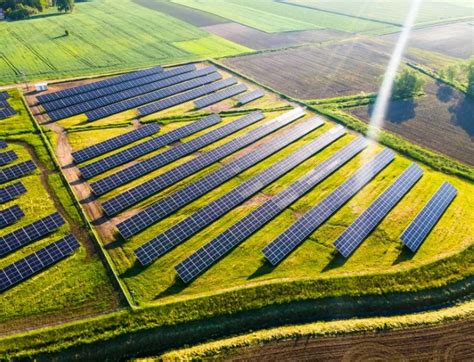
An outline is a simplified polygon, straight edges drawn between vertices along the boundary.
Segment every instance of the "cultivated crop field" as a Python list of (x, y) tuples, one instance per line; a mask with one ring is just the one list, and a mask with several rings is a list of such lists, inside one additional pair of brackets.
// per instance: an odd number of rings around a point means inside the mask
[[(0, 83), (6, 84), (21, 81), (25, 79), (46, 79), (103, 73), (152, 65), (180, 62), (199, 58), (233, 55), (249, 51), (249, 49), (201, 30), (194, 26), (159, 12), (151, 11), (128, 0), (99, 0), (78, 4), (75, 12), (66, 16), (53, 16), (39, 17), (19, 22), (0, 22), (0, 33), (8, 35), (0, 37)], [(69, 30), (69, 36), (65, 36), (65, 30)]]
[[(474, 113), (474, 101), (459, 91), (447, 85), (437, 84), (433, 81), (429, 81), (425, 87), (425, 95), (411, 100), (392, 101), (389, 108), (384, 128), (422, 146), (447, 155), (466, 164), (473, 166), (474, 145), (473, 141), (474, 133), (474, 125), (471, 118)], [(368, 123), (373, 109), (373, 105), (349, 109), (349, 113), (363, 120)]]
[[(14, 98), (10, 102), (19, 113), (15, 116), (0, 122), (0, 139), (5, 139), (8, 143), (8, 148), (16, 152), (19, 157), (15, 163), (33, 159), (37, 166), (36, 171), (19, 179), (27, 189), (27, 193), (2, 205), (2, 210), (17, 204), (24, 211), (25, 216), (15, 223), (2, 229), (4, 235), (57, 211), (64, 217), (67, 223), (50, 235), (1, 258), (0, 269), (71, 233), (81, 242), (81, 248), (71, 256), (17, 286), (3, 292), (0, 301), (0, 336), (28, 329), (56, 324), (112, 311), (118, 307), (118, 297), (95, 250), (90, 237), (84, 229), (78, 210), (64, 186), (63, 182), (50, 157), (39, 135), (35, 130), (31, 119), (17, 91), (15, 91), (11, 93)], [(17, 182), (11, 181), (1, 187)]]

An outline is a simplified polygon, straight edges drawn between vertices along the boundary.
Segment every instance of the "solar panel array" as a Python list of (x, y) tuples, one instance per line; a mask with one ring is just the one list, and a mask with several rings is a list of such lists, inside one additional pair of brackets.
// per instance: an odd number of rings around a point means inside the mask
[(4, 210), (0, 211), (0, 227), (3, 228), (11, 224), (12, 224), (23, 217), (24, 217), (24, 213), (18, 205), (14, 205)]
[(387, 166), (394, 158), (394, 153), (386, 148), (366, 164), (357, 170), (353, 175), (326, 197), (321, 202), (306, 213), (296, 222), (290, 226), (287, 230), (270, 243), (262, 250), (266, 258), (272, 265), (276, 265), (295, 249), (333, 214), (341, 207), (365, 185)]
[(6, 99), (10, 97), (9, 93), (5, 91), (0, 91), (0, 100), (2, 100)]
[(0, 203), (4, 203), (14, 199), (19, 196), (25, 193), (26, 193), (26, 189), (22, 183), (21, 182), (17, 182), (13, 184), (0, 189)]
[(73, 235), (69, 235), (56, 242), (52, 243), (32, 254), (16, 262), (9, 265), (3, 269), (0, 270), (0, 291), (4, 291), (12, 286), (25, 280), (38, 272), (70, 255), (81, 246), (80, 245)]
[(130, 89), (140, 87), (150, 83), (177, 76), (178, 75), (196, 70), (195, 65), (185, 65), (183, 66), (174, 68), (168, 71), (154, 74), (144, 77), (128, 81), (107, 87), (97, 89), (84, 93), (59, 99), (54, 101), (48, 102), (43, 105), (43, 108), (48, 112), (63, 108), (93, 100), (94, 100)]
[(156, 93), (162, 90), (162, 94), (166, 96), (169, 94), (175, 94), (176, 92), (168, 88), (175, 87), (180, 83), (202, 77), (216, 71), (215, 67), (211, 66), (200, 70), (179, 75), (156, 82), (143, 85), (88, 101), (74, 105), (68, 106), (65, 108), (55, 110), (48, 112), (48, 115), (51, 120), (57, 120), (84, 113), (108, 106), (113, 107), (113, 104), (123, 101), (126, 101), (132, 98), (145, 95), (145, 96), (149, 93)]
[(155, 123), (150, 123), (152, 124), (145, 125), (139, 128), (119, 136), (113, 137), (105, 141), (87, 147), (78, 151), (73, 152), (72, 155), (76, 163), (80, 163), (94, 158), (129, 144), (158, 132), (160, 129), (159, 125)]
[(22, 228), (0, 237), (0, 256), (7, 254), (45, 236), (57, 229), (66, 222), (58, 212), (50, 215), (36, 221)]
[(260, 112), (255, 112), (230, 123), (220, 127), (194, 139), (176, 146), (170, 149), (146, 159), (106, 177), (90, 185), (93, 191), (102, 194), (127, 183), (151, 172), (180, 158), (190, 154), (208, 145), (240, 130), (263, 119), (264, 115)]
[(227, 87), (237, 83), (236, 79), (232, 77), (194, 89), (160, 101), (155, 102), (139, 108), (138, 110), (141, 116), (145, 116), (189, 101), (193, 100), (197, 98)]
[(401, 176), (370, 205), (337, 239), (333, 244), (342, 255), (346, 258), (353, 252), (388, 213), (412, 187), (418, 180), (422, 176), (423, 172), (416, 164), (412, 164)]
[(0, 149), (3, 149), (7, 147), (6, 141), (4, 140), (0, 140)]
[(449, 182), (445, 182), (433, 196), (408, 227), (401, 235), (401, 239), (406, 246), (414, 253), (420, 246), (434, 226), (438, 221), (456, 196), (457, 191)]
[(364, 138), (359, 138), (343, 149), (335, 154), (291, 185), (286, 189), (270, 199), (247, 215), (194, 253), (176, 266), (175, 268), (180, 278), (186, 283), (190, 281), (200, 274), (219, 259), (279, 214), (286, 208), (331, 174), (364, 148), (368, 145)]
[(8, 103), (7, 99), (0, 99), (0, 109), (9, 107), (9, 103)]
[(243, 156), (226, 164), (219, 169), (213, 172), (153, 204), (132, 217), (117, 225), (121, 235), (126, 238), (135, 234), (189, 203), (230, 179), (296, 140), (323, 124), (322, 120), (318, 119), (310, 119), (298, 125), (281, 135), (274, 138), (270, 141), (259, 146), (255, 149)]
[(130, 109), (136, 108), (145, 104), (159, 100), (191, 89), (196, 88), (215, 81), (221, 79), (222, 77), (219, 73), (215, 72), (208, 75), (194, 79), (152, 92), (133, 98), (122, 101), (114, 104), (108, 105), (86, 113), (87, 119), (89, 121), (93, 121)]
[(24, 162), (7, 167), (0, 170), (0, 183), (4, 183), (18, 178), (23, 176), (33, 171), (36, 167), (34, 163), (30, 160)]
[(231, 87), (222, 91), (216, 92), (208, 96), (202, 98), (195, 101), (194, 102), (195, 107), (199, 109), (203, 108), (229, 98), (246, 91), (247, 89), (246, 85), (240, 83), (239, 85)]
[(162, 72), (164, 70), (158, 66), (153, 68), (142, 70), (135, 72), (129, 73), (111, 78), (79, 86), (66, 89), (56, 92), (48, 93), (37, 97), (39, 102), (44, 103), (67, 97), (68, 97), (95, 90), (106, 87), (110, 87), (117, 84), (127, 81), (147, 76), (153, 74)]
[(239, 105), (243, 105), (251, 102), (255, 100), (264, 96), (266, 94), (265, 93), (262, 89), (258, 89), (251, 92), (247, 93), (243, 95), (238, 98), (237, 102)]
[(141, 201), (183, 179), (212, 164), (246, 146), (254, 142), (264, 136), (303, 116), (305, 112), (299, 108), (288, 112), (261, 126), (212, 150), (204, 153), (197, 157), (176, 167), (133, 188), (126, 191), (107, 201), (101, 204), (107, 215), (114, 215)]
[(16, 111), (10, 106), (9, 106), (6, 108), (0, 109), (0, 120), (2, 120), (10, 117), (16, 114)]
[[(200, 209), (196, 212), (173, 226), (169, 229), (135, 250), (135, 254), (142, 265), (146, 265), (167, 252), (222, 216), (277, 179), (282, 176), (307, 159), (345, 134), (344, 128), (339, 126), (335, 128), (302, 147), (285, 158), (272, 165), (226, 194)], [(136, 219), (132, 225), (126, 225), (123, 221), (122, 226), (128, 226), (128, 228), (118, 226), (122, 235), (134, 233), (133, 228), (142, 228), (141, 221), (134, 216), (128, 220)], [(177, 198), (172, 195), (170, 201), (176, 203)], [(155, 215), (160, 215), (159, 211), (155, 211)], [(146, 223), (148, 219), (142, 219)]]
[(0, 153), (0, 166), (3, 166), (17, 159), (18, 158), (17, 154), (13, 151), (6, 151), (8, 152), (4, 152)]
[(134, 160), (158, 149), (164, 146), (183, 138), (202, 130), (219, 123), (221, 119), (218, 115), (213, 114), (192, 123), (158, 136), (134, 146), (89, 164), (89, 165), (81, 167), (80, 170), (84, 177), (90, 178), (95, 174), (99, 174), (113, 168)]

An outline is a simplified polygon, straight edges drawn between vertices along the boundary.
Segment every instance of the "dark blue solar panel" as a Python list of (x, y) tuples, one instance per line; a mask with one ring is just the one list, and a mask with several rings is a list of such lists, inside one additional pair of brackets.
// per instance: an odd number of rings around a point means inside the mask
[(141, 106), (145, 104), (159, 100), (191, 89), (196, 88), (215, 81), (221, 79), (222, 77), (219, 73), (215, 72), (203, 77), (196, 78), (186, 82), (178, 84), (146, 94), (130, 99), (106, 106), (86, 113), (89, 122), (106, 117), (123, 111)]
[(251, 102), (255, 100), (264, 96), (266, 94), (265, 93), (262, 89), (258, 89), (251, 92), (247, 93), (243, 95), (238, 98), (237, 102), (239, 105), (243, 105)]
[(23, 211), (21, 209), (18, 205), (14, 205), (4, 210), (0, 211), (0, 227), (3, 228), (11, 224), (12, 224), (23, 217), (24, 215)]
[(38, 101), (42, 103), (53, 101), (61, 98), (68, 97), (79, 94), (91, 91), (97, 89), (105, 87), (109, 87), (123, 82), (147, 76), (153, 74), (162, 72), (164, 70), (160, 67), (155, 67), (153, 68), (147, 69), (118, 76), (99, 81), (76, 87), (66, 89), (56, 92), (41, 95), (37, 97)]
[[(304, 146), (285, 158), (269, 167), (221, 197), (207, 205), (135, 250), (138, 259), (142, 265), (146, 265), (181, 243), (234, 208), (271, 183), (279, 178), (346, 133), (343, 127), (338, 126)], [(134, 234), (134, 228), (143, 228), (143, 223), (147, 223), (149, 219), (145, 217), (141, 220), (133, 217), (128, 220), (135, 219), (133, 224), (129, 224), (127, 229), (118, 227), (122, 235)], [(148, 213), (149, 217), (158, 217), (167, 212), (167, 206), (166, 199), (157, 203), (163, 203), (162, 210), (153, 210)], [(180, 201), (172, 195), (169, 202), (172, 206)]]
[(72, 155), (76, 163), (80, 163), (91, 159), (134, 142), (138, 140), (151, 135), (159, 131), (160, 129), (159, 125), (155, 123), (144, 125), (139, 128), (122, 135), (108, 139), (107, 141), (101, 142), (87, 147), (78, 151), (73, 152)]
[[(101, 97), (85, 102), (48, 112), (48, 115), (51, 120), (57, 120), (73, 116), (74, 115), (85, 113), (111, 105), (113, 108), (113, 104), (128, 100), (132, 98), (158, 92), (160, 90), (162, 90), (161, 94), (175, 94), (175, 89), (178, 84), (191, 80), (200, 78), (210, 74), (218, 70), (213, 66), (202, 69), (171, 77), (155, 82), (143, 85), (116, 93)], [(164, 72), (159, 75), (165, 74)]]
[(30, 160), (24, 162), (0, 169), (0, 183), (4, 183), (18, 178), (23, 176), (33, 171), (36, 167), (34, 163)]
[(122, 236), (126, 238), (135, 234), (175, 211), (184, 206), (252, 166), (306, 134), (323, 124), (323, 121), (318, 118), (312, 118), (298, 125), (281, 135), (274, 138), (268, 142), (259, 146), (254, 150), (239, 158), (226, 164), (221, 168), (211, 173), (180, 190), (175, 192), (169, 196), (153, 204), (137, 214), (117, 225), (117, 227)]
[(3, 166), (17, 159), (18, 158), (17, 154), (13, 151), (6, 151), (8, 152), (4, 152), (0, 153), (0, 166)]
[(13, 108), (9, 106), (9, 107), (1, 109), (0, 110), (0, 120), (2, 120), (10, 117), (16, 114), (16, 112)]
[(57, 229), (66, 222), (59, 213), (54, 213), (30, 224), (22, 228), (0, 237), (0, 256), (2, 256), (26, 245), (47, 235)]
[(0, 140), (0, 149), (3, 149), (7, 147), (6, 141), (4, 140)]
[(338, 152), (309, 172), (286, 189), (273, 197), (247, 215), (194, 253), (176, 266), (175, 268), (180, 278), (187, 283), (196, 277), (231, 250), (267, 223), (278, 215), (286, 208), (325, 179), (358, 153), (367, 146), (366, 140), (360, 137), (348, 146)]
[(457, 191), (449, 182), (445, 182), (416, 217), (406, 230), (402, 233), (401, 238), (403, 242), (411, 251), (415, 252), (420, 246), (435, 225), (456, 196)]
[(4, 203), (14, 199), (19, 196), (26, 192), (26, 189), (21, 182), (18, 182), (0, 189), (0, 203)]
[(208, 96), (199, 99), (193, 102), (196, 108), (200, 109), (219, 102), (226, 99), (230, 98), (247, 90), (247, 87), (243, 84), (239, 84), (239, 85), (228, 88), (221, 91), (216, 92)]
[[(91, 91), (45, 103), (42, 107), (48, 112), (49, 112), (81, 103), (96, 100), (103, 97), (113, 95), (118, 98), (118, 93), (133, 88), (142, 87), (147, 84), (159, 81), (196, 70), (195, 65), (185, 65), (183, 66), (177, 67), (164, 72), (154, 74), (144, 77), (128, 81), (107, 87), (96, 89)], [(172, 81), (170, 84), (174, 84)]]
[(305, 214), (296, 222), (292, 225), (283, 233), (265, 247), (263, 251), (266, 258), (272, 265), (276, 265), (287, 256), (295, 249), (332, 215), (360, 190), (366, 184), (371, 180), (389, 164), (394, 158), (394, 153), (386, 148), (385, 150), (363, 166), (348, 179), (322, 201)]
[(138, 109), (141, 116), (144, 116), (155, 113), (168, 108), (184, 103), (227, 87), (236, 83), (238, 81), (232, 77), (194, 89), (184, 93), (162, 100), (149, 104)]
[(0, 99), (4, 100), (5, 99), (9, 98), (10, 97), (9, 93), (5, 91), (1, 91), (0, 94)]
[(95, 194), (102, 194), (143, 176), (161, 167), (192, 153), (219, 140), (263, 119), (264, 115), (260, 112), (255, 112), (251, 114), (229, 123), (187, 142), (183, 143), (163, 152), (149, 158), (141, 161), (129, 167), (119, 171), (100, 180), (90, 185)]
[(12, 286), (21, 282), (38, 272), (45, 269), (50, 265), (66, 257), (71, 254), (80, 247), (80, 245), (73, 235), (68, 235), (60, 240), (51, 244), (24, 258), (0, 270), (0, 291), (4, 291)]
[(107, 215), (114, 215), (166, 188), (185, 178), (254, 142), (264, 136), (288, 124), (304, 115), (303, 109), (295, 109), (280, 116), (251, 131), (240, 137), (234, 139), (210, 151), (206, 152), (195, 158), (143, 183), (140, 185), (128, 190), (109, 200), (103, 203), (103, 207)]
[[(134, 160), (139, 157), (143, 156), (164, 146), (202, 130), (219, 123), (221, 119), (218, 115), (213, 114), (187, 125), (154, 138), (109, 156), (85, 166), (81, 167), (80, 170), (84, 178), (88, 179), (94, 176), (102, 173), (113, 168)], [(92, 187), (97, 189), (97, 194), (103, 194), (107, 188), (102, 189), (94, 183)], [(109, 190), (115, 187), (111, 184)]]
[(370, 205), (368, 209), (363, 212), (337, 239), (334, 244), (338, 251), (346, 258), (353, 252), (390, 211), (422, 176), (423, 172), (416, 164), (412, 164), (401, 176)]

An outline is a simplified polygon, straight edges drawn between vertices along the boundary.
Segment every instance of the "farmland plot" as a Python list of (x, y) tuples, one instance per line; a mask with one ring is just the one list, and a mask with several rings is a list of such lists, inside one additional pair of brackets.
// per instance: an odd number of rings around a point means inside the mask
[[(462, 93), (446, 85), (430, 82), (425, 89), (427, 94), (414, 100), (393, 101), (390, 106), (384, 126), (387, 130), (399, 134), (405, 138), (425, 147), (445, 154), (453, 158), (470, 165), (474, 165), (474, 126), (472, 119), (474, 112), (474, 100), (467, 97)], [(373, 106), (350, 109), (351, 114), (367, 122), (370, 118)]]

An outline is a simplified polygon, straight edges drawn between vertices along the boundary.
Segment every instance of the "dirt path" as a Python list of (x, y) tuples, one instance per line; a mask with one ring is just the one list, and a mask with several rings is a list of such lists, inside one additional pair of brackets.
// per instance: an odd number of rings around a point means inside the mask
[(371, 361), (474, 361), (474, 319), (467, 319), (462, 321), (458, 321), (435, 327), (426, 327), (385, 332), (369, 333), (346, 336), (320, 337), (311, 337), (294, 340), (277, 341), (256, 347), (238, 349), (233, 351), (231, 355), (226, 356), (220, 359), (235, 361)]

